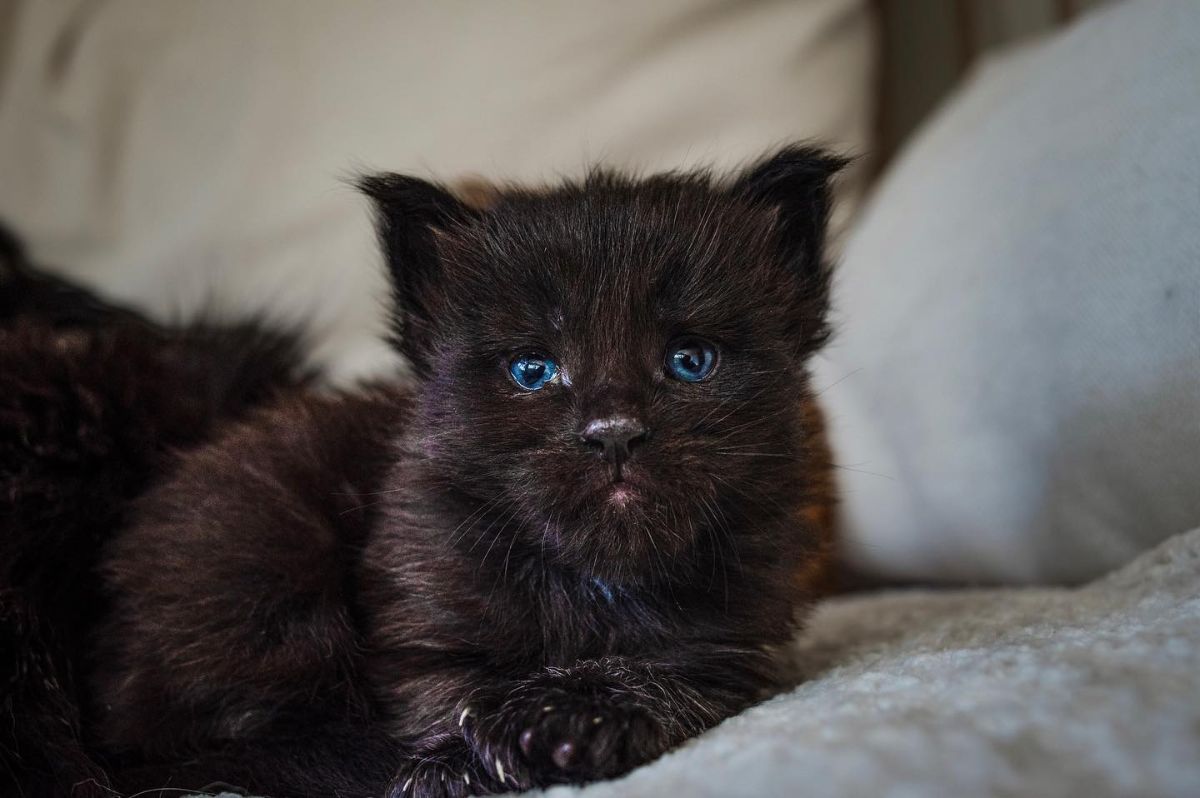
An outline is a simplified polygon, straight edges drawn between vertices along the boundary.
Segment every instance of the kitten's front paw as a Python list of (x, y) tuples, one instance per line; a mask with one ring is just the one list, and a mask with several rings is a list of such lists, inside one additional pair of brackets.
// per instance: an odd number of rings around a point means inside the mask
[(549, 689), (535, 695), (517, 694), (507, 700), (499, 710), (477, 719), (468, 712), (464, 730), (480, 758), (497, 770), (499, 778), (509, 787), (546, 786), (559, 783), (579, 783), (618, 776), (657, 757), (669, 747), (668, 735), (651, 714), (636, 703), (613, 695), (602, 696), (560, 689)]
[(617, 776), (655, 758), (666, 749), (665, 736), (648, 713), (636, 706), (608, 705), (575, 696), (548, 696), (547, 701), (526, 722), (517, 739), (522, 755), (540, 773), (555, 773), (558, 781), (586, 781)]

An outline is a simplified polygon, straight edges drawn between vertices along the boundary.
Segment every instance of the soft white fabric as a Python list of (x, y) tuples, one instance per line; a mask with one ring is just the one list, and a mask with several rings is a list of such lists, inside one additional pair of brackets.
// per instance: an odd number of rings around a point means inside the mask
[(872, 25), (865, 0), (770, 1), (672, 0), (566, 3), (515, 1), (380, 2), (301, 0), (109, 0), (10, 0), (11, 28), (0, 36), (0, 126), (0, 214), (28, 238), (35, 254), (109, 293), (166, 315), (188, 315), (204, 304), (226, 314), (261, 308), (309, 323), (317, 332), (318, 358), (345, 379), (391, 366), (381, 342), (383, 286), (365, 204), (344, 181), (364, 169), (386, 169), (451, 179), (470, 174), (530, 181), (578, 172), (595, 161), (653, 169), (741, 162), (780, 142), (812, 137), (855, 153), (868, 150), (873, 87)]
[(836, 293), (839, 338), (818, 366), (818, 382), (831, 417), (849, 551), (857, 566), (892, 576), (990, 581), (1079, 581), (1104, 572), (1158, 541), (1200, 523), (1200, 2), (1116, 3), (1048, 40), (987, 64), (917, 138), (875, 196), (847, 244)]

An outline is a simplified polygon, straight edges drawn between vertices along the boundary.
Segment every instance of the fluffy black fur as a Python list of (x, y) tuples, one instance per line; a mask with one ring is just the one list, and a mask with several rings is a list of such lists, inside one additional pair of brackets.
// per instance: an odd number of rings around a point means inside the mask
[[(0, 339), (0, 496), (5, 499), (0, 581), (21, 648), (7, 694), (9, 716), (37, 734), (9, 736), (13, 768), (28, 794), (49, 794), (37, 767), (61, 783), (110, 778), (112, 788), (202, 787), (220, 781), (276, 796), (458, 796), (590, 780), (623, 774), (754, 702), (779, 683), (773, 649), (791, 639), (829, 549), (829, 461), (807, 379), (806, 360), (825, 340), (828, 272), (821, 258), (830, 178), (841, 162), (816, 150), (791, 147), (722, 184), (705, 174), (668, 174), (640, 180), (602, 173), (546, 191), (505, 189), (474, 208), (432, 183), (392, 174), (365, 179), (393, 276), (398, 346), (413, 366), (416, 383), (327, 396), (295, 389), (294, 360), (258, 337), (169, 332), (121, 337), (145, 321), (92, 319), (65, 334), (51, 321), (15, 321)], [(671, 379), (663, 359), (680, 336), (703, 336), (720, 350), (716, 371), (697, 384)], [(513, 356), (532, 351), (554, 356), (561, 377), (537, 392), (521, 390), (507, 374)], [(584, 433), (589, 424), (617, 419), (639, 428), (618, 465)], [(38, 762), (39, 737), (62, 747), (67, 766)], [(244, 409), (281, 387), (288, 394), (238, 420)]]
[(105, 773), (83, 743), (86, 701), (80, 675), (90, 666), (88, 635), (106, 608), (95, 569), (101, 547), (126, 520), (130, 503), (173, 460), (173, 451), (205, 441), (216, 424), (269, 399), (285, 386), (297, 387), (305, 382), (294, 339), (250, 324), (227, 328), (196, 326), (170, 331), (72, 284), (30, 267), (16, 239), (0, 228), (0, 653), (0, 795), (108, 795)]

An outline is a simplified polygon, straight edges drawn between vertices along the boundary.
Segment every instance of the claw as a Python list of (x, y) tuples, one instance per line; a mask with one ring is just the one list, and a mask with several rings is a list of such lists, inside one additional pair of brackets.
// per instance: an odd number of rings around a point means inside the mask
[(410, 786), (411, 786), (413, 779), (412, 777), (409, 777), (404, 783), (401, 788), (401, 793), (407, 793)]
[(459, 719), (458, 724), (461, 728), (465, 723), (466, 719), (470, 716), (471, 712), (470, 707), (465, 707), (460, 715)]
[(468, 774), (464, 772), (462, 775), (463, 780), (465, 784), (469, 786), (471, 782), (470, 783), (470, 779), (469, 774)]
[(506, 775), (503, 767), (498, 757), (495, 760), (495, 766), (499, 780), (502, 784), (505, 781)]

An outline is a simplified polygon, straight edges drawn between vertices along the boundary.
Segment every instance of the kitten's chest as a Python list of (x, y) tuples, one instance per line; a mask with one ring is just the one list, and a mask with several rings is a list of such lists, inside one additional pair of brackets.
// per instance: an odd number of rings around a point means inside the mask
[(658, 649), (679, 635), (679, 621), (657, 596), (632, 588), (612, 584), (596, 578), (573, 579), (547, 579), (538, 590), (527, 592), (522, 598), (529, 623), (527, 641), (535, 646), (538, 657), (546, 665), (568, 664), (579, 660), (604, 656), (639, 655)]

